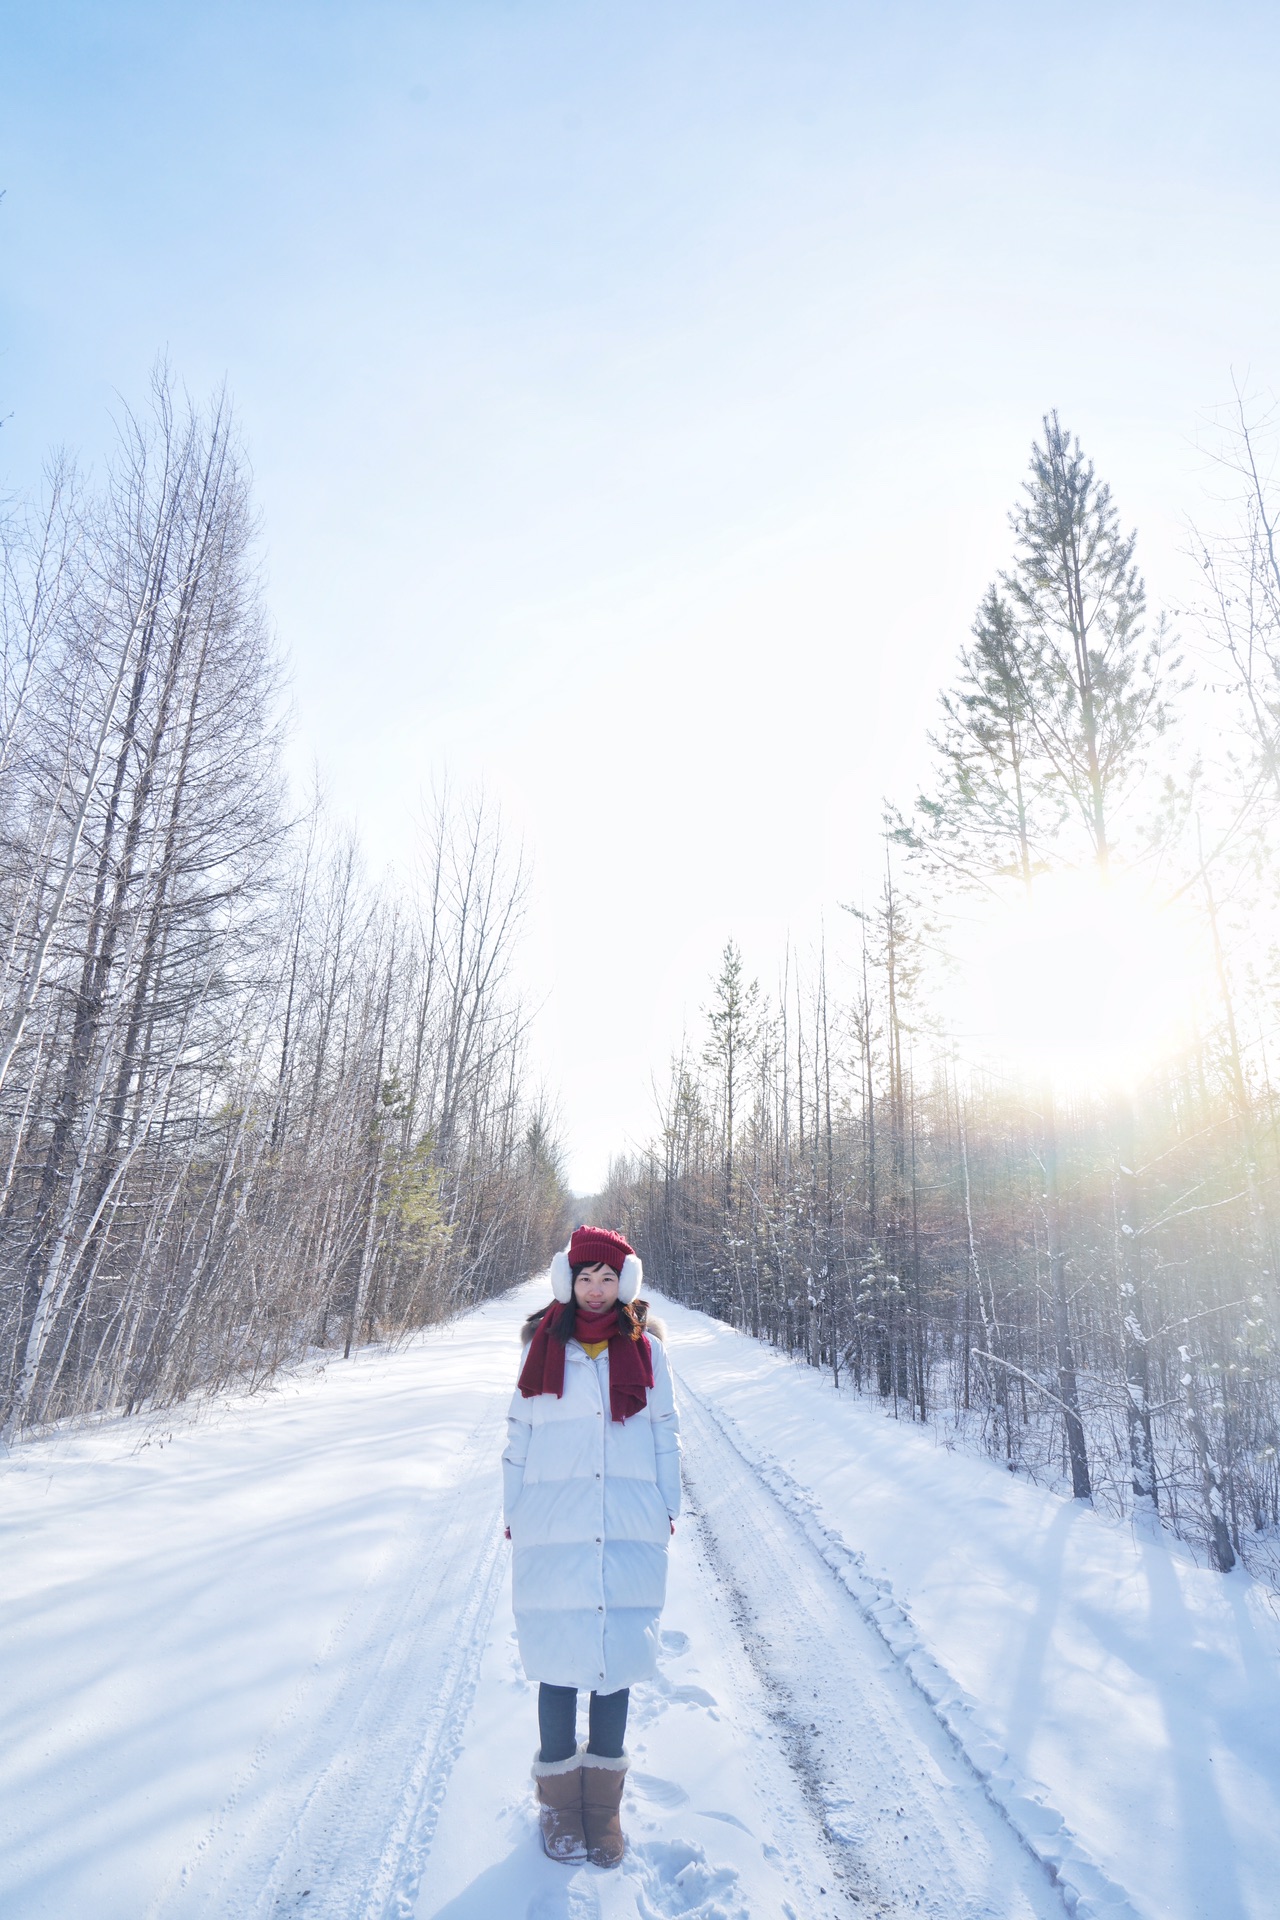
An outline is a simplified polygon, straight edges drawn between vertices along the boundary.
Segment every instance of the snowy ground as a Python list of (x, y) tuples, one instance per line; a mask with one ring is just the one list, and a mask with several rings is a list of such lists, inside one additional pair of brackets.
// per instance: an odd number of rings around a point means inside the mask
[(0, 1468), (0, 1910), (7, 1920), (254, 1920), (309, 1914), (332, 1920), (819, 1920), (823, 1915), (1110, 1916), (1112, 1920), (1262, 1920), (1276, 1911), (1280, 1869), (1280, 1622), (1264, 1588), (1197, 1570), (1186, 1556), (956, 1454), (706, 1318), (665, 1306), (684, 1405), (690, 1510), (676, 1537), (661, 1677), (633, 1695), (627, 1862), (618, 1873), (556, 1867), (538, 1852), (527, 1771), (534, 1744), (534, 1694), (515, 1661), (496, 1467), (520, 1321), (536, 1287), (489, 1306), (411, 1348), (291, 1379), (275, 1393), (145, 1425), (123, 1422), (25, 1445)]

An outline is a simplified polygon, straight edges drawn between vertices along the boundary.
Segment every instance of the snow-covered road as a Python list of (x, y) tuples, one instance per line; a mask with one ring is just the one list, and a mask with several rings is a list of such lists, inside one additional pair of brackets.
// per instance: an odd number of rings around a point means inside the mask
[[(516, 1662), (496, 1471), (519, 1325), (535, 1287), (489, 1305), (405, 1350), (294, 1377), (270, 1395), (147, 1424), (121, 1422), (24, 1446), (0, 1470), (0, 1913), (10, 1920), (261, 1920), (312, 1914), (343, 1920), (816, 1920), (823, 1915), (1080, 1916), (1263, 1920), (1278, 1878), (1275, 1648), (1253, 1588), (1212, 1583), (1167, 1558), (1191, 1625), (1183, 1652), (1205, 1669), (1184, 1692), (1181, 1728), (1194, 1739), (1212, 1705), (1217, 1746), (1176, 1753), (1141, 1690), (1165, 1685), (1163, 1668), (1130, 1632), (1124, 1556), (1157, 1551), (1085, 1515), (1079, 1592), (1021, 1586), (1009, 1539), (1061, 1543), (1056, 1498), (943, 1452), (704, 1317), (672, 1309), (674, 1361), (682, 1381), (690, 1510), (676, 1538), (660, 1678), (633, 1694), (627, 1861), (618, 1873), (556, 1867), (539, 1853), (527, 1772), (535, 1738), (534, 1692)], [(1196, 1852), (1172, 1859), (1157, 1818), (1182, 1781), (1206, 1776)], [(1032, 1644), (1042, 1673), (1063, 1662), (1062, 1701), (1004, 1695), (997, 1676), (1012, 1662), (1025, 1683)], [(1078, 1654), (1079, 1616), (1106, 1651), (1101, 1661)], [(1096, 1713), (1105, 1713), (1123, 1772), (1111, 1772)], [(1091, 1667), (1088, 1697), (1072, 1681), (1071, 1664)], [(1037, 1760), (1053, 1791), (1024, 1770)]]
[(696, 1396), (682, 1391), (689, 1512), (682, 1522), (664, 1628), (664, 1657), (658, 1685), (636, 1689), (630, 1730), (629, 1855), (620, 1874), (567, 1870), (536, 1857), (526, 1771), (532, 1754), (533, 1691), (520, 1675), (508, 1609), (498, 1608), (482, 1657), (471, 1726), (430, 1826), (416, 1920), (668, 1920), (805, 1920), (818, 1915), (947, 1916), (960, 1920), (1062, 1920), (1064, 1904), (1043, 1866), (1027, 1852), (845, 1588)]

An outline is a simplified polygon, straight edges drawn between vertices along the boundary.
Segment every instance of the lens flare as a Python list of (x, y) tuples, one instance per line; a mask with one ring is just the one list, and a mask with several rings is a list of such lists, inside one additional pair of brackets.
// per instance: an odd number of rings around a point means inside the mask
[(970, 951), (961, 961), (960, 1024), (980, 1050), (1016, 1070), (1050, 1076), (1059, 1086), (1081, 1089), (1127, 1086), (1186, 1044), (1204, 976), (1204, 963), (1190, 917), (1175, 906), (1160, 906), (1128, 880), (1106, 880), (1092, 872), (1070, 872), (1040, 877), (1031, 898), (1009, 904), (975, 928)]

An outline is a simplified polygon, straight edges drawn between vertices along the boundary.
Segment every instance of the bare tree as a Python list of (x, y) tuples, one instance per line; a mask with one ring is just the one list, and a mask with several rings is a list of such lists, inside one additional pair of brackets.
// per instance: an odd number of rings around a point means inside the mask
[(280, 675), (261, 602), (248, 478), (225, 395), (201, 409), (180, 401), (161, 372), (146, 414), (127, 414), (104, 486), (80, 493), (58, 469), (43, 508), (9, 525), (0, 604), (0, 895), (5, 945), (0, 991), (0, 1121), (5, 1173), (0, 1219), (0, 1321), (7, 1359), (0, 1417), (10, 1438), (32, 1423), (93, 1406), (150, 1404), (234, 1378), (254, 1382), (308, 1348), (394, 1335), (514, 1281), (548, 1253), (566, 1200), (546, 1108), (527, 1091), (524, 1012), (511, 972), (527, 881), (487, 806), (442, 804), (425, 822), (423, 871), (410, 895), (368, 881), (353, 837), (329, 831), (317, 803), (293, 821), (279, 776)]

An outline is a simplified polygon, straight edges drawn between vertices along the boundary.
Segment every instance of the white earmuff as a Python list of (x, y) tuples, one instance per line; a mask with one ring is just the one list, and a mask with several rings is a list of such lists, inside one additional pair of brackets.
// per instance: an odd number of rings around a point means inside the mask
[(559, 1250), (553, 1257), (550, 1268), (550, 1278), (553, 1295), (556, 1301), (562, 1304), (567, 1304), (572, 1296), (573, 1283), (572, 1272), (567, 1250)]
[(625, 1304), (631, 1304), (639, 1293), (643, 1277), (643, 1269), (641, 1259), (632, 1252), (625, 1257), (619, 1276), (619, 1300)]

